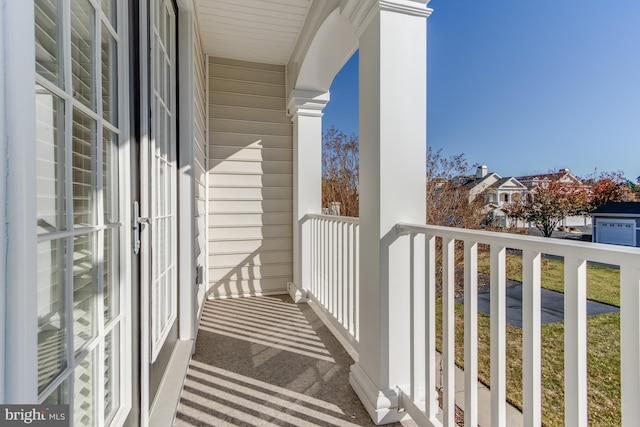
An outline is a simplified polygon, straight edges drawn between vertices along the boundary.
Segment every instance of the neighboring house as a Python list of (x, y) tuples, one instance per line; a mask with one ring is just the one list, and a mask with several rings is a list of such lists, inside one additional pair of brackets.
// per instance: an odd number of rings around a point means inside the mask
[[(565, 168), (556, 172), (534, 175), (522, 176), (515, 178), (520, 182), (526, 186), (529, 191), (533, 190), (538, 185), (547, 181), (557, 181), (568, 184), (580, 186), (584, 185), (581, 180), (570, 172), (570, 169)], [(559, 225), (566, 227), (587, 226), (591, 225), (591, 217), (588, 215), (578, 215), (564, 218)]]
[(564, 168), (557, 172), (553, 172), (544, 174), (530, 175), (517, 177), (518, 181), (525, 185), (527, 188), (532, 189), (542, 182), (547, 181), (557, 181), (565, 183), (569, 183), (577, 185), (582, 185), (581, 180), (570, 172), (570, 169)]
[(593, 242), (640, 247), (640, 202), (610, 202), (592, 211), (590, 214), (593, 218), (592, 239)]
[[(511, 226), (522, 227), (530, 227), (530, 224), (510, 219), (501, 208), (515, 200), (513, 196), (524, 197), (530, 194), (535, 187), (547, 181), (554, 180), (574, 185), (583, 185), (580, 179), (570, 173), (570, 169), (563, 169), (558, 172), (517, 177), (502, 177), (497, 173), (488, 171), (487, 166), (483, 165), (478, 167), (475, 176), (458, 177), (459, 184), (468, 189), (470, 201), (482, 196), (485, 203), (484, 208), (487, 215), (487, 221), (498, 227), (507, 227)], [(591, 218), (587, 215), (565, 217), (560, 225), (565, 227), (572, 226), (586, 226), (591, 224)]]
[(488, 222), (498, 227), (507, 227), (513, 225), (512, 220), (508, 218), (502, 209), (504, 205), (514, 201), (514, 196), (523, 197), (528, 193), (528, 189), (515, 178), (511, 177), (504, 178), (494, 172), (488, 173), (487, 166), (483, 165), (477, 168), (477, 172), (475, 176), (465, 177), (461, 179), (461, 185), (468, 188), (470, 201), (480, 197), (484, 198), (484, 207)]

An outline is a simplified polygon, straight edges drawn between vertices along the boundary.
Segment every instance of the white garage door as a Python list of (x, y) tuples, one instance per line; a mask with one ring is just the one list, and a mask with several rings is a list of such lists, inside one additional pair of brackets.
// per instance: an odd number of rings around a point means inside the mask
[(635, 246), (635, 220), (599, 220), (597, 226), (597, 242), (622, 245)]

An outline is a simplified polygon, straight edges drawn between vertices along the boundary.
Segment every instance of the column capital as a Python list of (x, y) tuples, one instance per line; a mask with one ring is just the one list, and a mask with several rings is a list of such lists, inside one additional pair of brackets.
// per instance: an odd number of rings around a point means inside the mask
[(322, 111), (330, 99), (330, 92), (325, 92), (302, 90), (292, 90), (287, 103), (287, 114), (294, 120), (299, 116), (318, 117), (322, 117)]
[(431, 14), (433, 10), (427, 7), (430, 0), (377, 0), (373, 1), (367, 0), (345, 0), (341, 5), (341, 13), (348, 18), (356, 30), (358, 37), (362, 34), (378, 11), (388, 11), (405, 14), (413, 16), (428, 18)]

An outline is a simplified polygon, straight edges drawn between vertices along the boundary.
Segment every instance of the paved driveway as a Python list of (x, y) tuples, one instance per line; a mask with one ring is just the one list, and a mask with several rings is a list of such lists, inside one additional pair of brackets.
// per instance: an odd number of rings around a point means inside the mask
[[(541, 289), (541, 325), (558, 322), (562, 322), (564, 318), (564, 294), (562, 293), (545, 289)], [(518, 282), (507, 281), (506, 298), (506, 319), (507, 323), (520, 328), (522, 327), (522, 284)], [(619, 308), (617, 307), (593, 301), (587, 300), (587, 316), (619, 312)], [(490, 293), (482, 293), (478, 295), (478, 310), (483, 313), (490, 314)], [(463, 299), (461, 298), (456, 300), (463, 304)]]

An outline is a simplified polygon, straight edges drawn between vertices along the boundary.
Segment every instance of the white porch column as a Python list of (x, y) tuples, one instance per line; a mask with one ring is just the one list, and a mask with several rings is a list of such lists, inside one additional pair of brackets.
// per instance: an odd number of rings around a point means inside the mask
[[(394, 226), (399, 222), (425, 224), (426, 117), (426, 22), (431, 10), (426, 8), (426, 0), (380, 0), (367, 10), (363, 1), (346, 11), (358, 28), (360, 47), (360, 251), (360, 325), (359, 360), (351, 369), (350, 382), (375, 422), (381, 424), (397, 421), (405, 414), (398, 411), (397, 388), (407, 386), (410, 380), (410, 262), (411, 258), (409, 236), (398, 236)], [(414, 277), (417, 284), (424, 283), (424, 278)]]
[(292, 117), (293, 127), (293, 274), (294, 283), (288, 283), (288, 292), (296, 303), (305, 302), (307, 298), (307, 290), (310, 278), (310, 251), (308, 246), (310, 239), (310, 227), (304, 220), (304, 216), (310, 213), (321, 214), (322, 144), (322, 111), (330, 98), (328, 92), (293, 90), (289, 99), (286, 112)]

